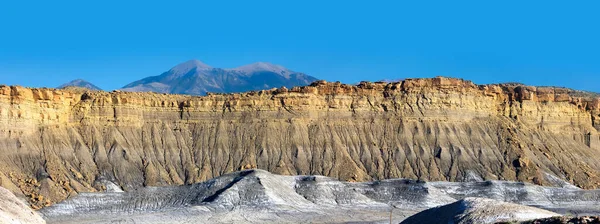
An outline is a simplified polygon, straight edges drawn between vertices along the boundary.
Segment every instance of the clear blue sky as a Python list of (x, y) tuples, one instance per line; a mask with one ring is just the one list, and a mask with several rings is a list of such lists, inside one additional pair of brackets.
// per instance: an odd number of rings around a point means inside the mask
[(353, 83), (363, 80), (400, 79), (411, 77), (453, 76), (472, 80), (479, 84), (514, 81), (534, 85), (556, 85), (600, 92), (600, 3), (593, 1), (317, 1), (310, 0), (235, 1), (214, 1), (45, 1), (1, 1), (0, 6), (0, 83), (14, 85), (54, 87), (76, 78), (83, 78), (107, 90), (119, 88), (133, 81), (149, 76), (157, 75), (177, 64), (190, 59), (198, 59), (215, 67), (229, 68), (259, 61), (267, 61), (326, 80)]

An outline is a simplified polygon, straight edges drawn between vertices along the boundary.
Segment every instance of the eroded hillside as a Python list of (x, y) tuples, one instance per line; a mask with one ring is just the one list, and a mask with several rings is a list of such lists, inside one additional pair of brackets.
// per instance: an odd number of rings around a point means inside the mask
[(476, 85), (468, 81), (441, 77), (430, 79), (412, 79), (391, 83), (362, 83), (356, 86), (321, 81), (305, 87), (285, 88), (238, 94), (212, 94), (202, 97), (163, 94), (44, 89), (31, 89), (14, 86), (0, 86), (0, 185), (18, 194), (22, 193), (29, 198), (36, 208), (57, 202), (77, 193), (105, 190), (110, 180), (126, 190), (139, 187), (190, 184), (242, 169), (257, 168), (280, 174), (302, 175), (309, 174), (325, 175), (347, 181), (360, 181), (399, 177), (438, 181), (462, 181), (474, 179), (515, 180), (555, 186), (557, 177), (584, 188), (597, 188), (600, 184), (600, 142), (598, 136), (600, 99), (580, 97), (571, 90), (551, 87), (541, 88), (512, 85)]

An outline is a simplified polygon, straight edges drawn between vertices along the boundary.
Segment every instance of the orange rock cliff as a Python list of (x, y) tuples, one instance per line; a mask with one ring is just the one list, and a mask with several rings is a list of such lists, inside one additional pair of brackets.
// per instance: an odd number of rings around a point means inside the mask
[(409, 79), (398, 82), (363, 82), (353, 85), (320, 81), (304, 87), (284, 88), (234, 94), (209, 94), (203, 97), (149, 93), (87, 91), (74, 89), (61, 90), (41, 88), (35, 89), (12, 86), (0, 86), (0, 185), (29, 199), (35, 209), (46, 206), (81, 192), (103, 191), (109, 180), (127, 191), (138, 187), (190, 184), (241, 169), (258, 168), (281, 174), (319, 174), (350, 181), (362, 181), (391, 178), (410, 178), (434, 181), (464, 181), (474, 177), (491, 180), (514, 180), (554, 186), (556, 176), (583, 188), (597, 188), (600, 184), (600, 141), (597, 133), (600, 128), (600, 99), (593, 95), (569, 89), (504, 84), (496, 85), (478, 85), (459, 79), (437, 77), (429, 79)]

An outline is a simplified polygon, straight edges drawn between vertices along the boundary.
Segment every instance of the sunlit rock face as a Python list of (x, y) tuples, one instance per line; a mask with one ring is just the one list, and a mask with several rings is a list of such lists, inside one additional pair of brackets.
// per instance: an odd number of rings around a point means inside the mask
[(469, 81), (440, 77), (429, 79), (409, 79), (399, 82), (349, 85), (320, 81), (304, 87), (282, 88), (234, 94), (210, 94), (204, 97), (151, 93), (86, 91), (82, 90), (31, 89), (15, 86), (0, 86), (0, 184), (14, 192), (22, 192), (36, 208), (47, 206), (83, 192), (131, 190), (147, 186), (173, 186), (196, 183), (237, 170), (259, 168), (278, 174), (301, 175), (322, 175), (345, 181), (365, 181), (395, 178), (407, 178), (434, 181), (513, 180), (553, 186), (570, 184), (587, 189), (597, 188), (600, 183), (600, 143), (597, 132), (600, 100), (578, 91), (555, 88), (540, 88), (515, 85), (476, 85)]

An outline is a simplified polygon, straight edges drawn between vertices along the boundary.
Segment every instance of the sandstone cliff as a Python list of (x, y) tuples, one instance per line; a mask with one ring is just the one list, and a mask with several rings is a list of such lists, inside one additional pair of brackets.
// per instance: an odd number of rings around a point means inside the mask
[(573, 90), (549, 87), (541, 88), (516, 85), (476, 85), (468, 81), (439, 77), (431, 79), (412, 79), (391, 83), (362, 83), (356, 86), (320, 81), (304, 87), (284, 88), (238, 94), (211, 94), (201, 97), (147, 93), (111, 92), (74, 90), (32, 89), (15, 86), (0, 86), (0, 186), (28, 197), (35, 208), (46, 206), (80, 192), (106, 190), (108, 180), (127, 190), (145, 186), (177, 185), (194, 183), (237, 170), (258, 168), (281, 174), (319, 174), (350, 181), (359, 181), (397, 177), (431, 180), (465, 181), (474, 178), (526, 181), (544, 185), (554, 184), (556, 176), (584, 188), (597, 188), (600, 184), (600, 143), (597, 130), (600, 126), (600, 99), (582, 96)]

